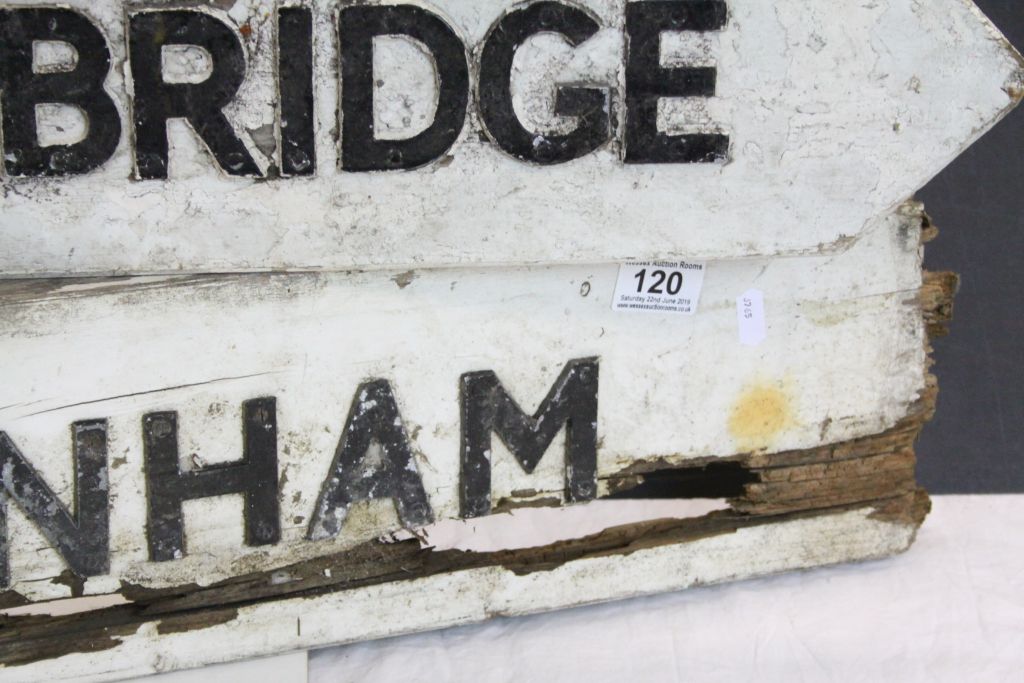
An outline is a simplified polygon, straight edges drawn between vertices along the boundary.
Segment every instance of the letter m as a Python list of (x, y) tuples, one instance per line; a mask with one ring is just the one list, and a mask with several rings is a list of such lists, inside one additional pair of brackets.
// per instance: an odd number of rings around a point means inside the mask
[(569, 361), (536, 412), (531, 416), (525, 413), (508, 394), (493, 371), (467, 373), (461, 377), (461, 516), (465, 518), (487, 515), (491, 509), (491, 435), (496, 432), (526, 473), (532, 473), (555, 436), (565, 426), (565, 498), (571, 502), (591, 500), (596, 496), (596, 480), (598, 361), (595, 357)]

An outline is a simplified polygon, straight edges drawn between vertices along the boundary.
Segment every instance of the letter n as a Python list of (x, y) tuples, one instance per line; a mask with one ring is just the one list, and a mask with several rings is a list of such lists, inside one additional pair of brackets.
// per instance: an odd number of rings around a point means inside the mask
[(71, 429), (75, 474), (73, 513), (65, 506), (24, 457), (5, 432), (0, 432), (0, 588), (9, 585), (8, 551), (10, 543), (7, 527), (7, 503), (12, 500), (36, 526), (62, 557), (73, 573), (82, 576), (102, 575), (109, 571), (109, 533), (107, 447), (107, 424), (104, 419), (72, 423)]

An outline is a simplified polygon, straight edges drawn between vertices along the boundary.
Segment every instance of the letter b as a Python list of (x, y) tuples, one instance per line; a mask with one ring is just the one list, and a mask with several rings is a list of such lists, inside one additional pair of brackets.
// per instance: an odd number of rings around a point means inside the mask
[[(104, 37), (97, 27), (80, 14), (66, 9), (21, 8), (0, 10), (0, 78), (4, 163), (6, 171), (11, 176), (59, 176), (85, 173), (99, 167), (112, 156), (120, 140), (121, 120), (115, 104), (103, 87), (110, 65), (110, 53)], [(87, 120), (85, 138), (72, 144), (40, 145), (37, 129), (36, 107), (42, 104), (61, 104), (77, 108)], [(40, 42), (64, 42), (72, 47), (78, 58), (69, 68), (39, 73), (34, 67), (35, 44)]]

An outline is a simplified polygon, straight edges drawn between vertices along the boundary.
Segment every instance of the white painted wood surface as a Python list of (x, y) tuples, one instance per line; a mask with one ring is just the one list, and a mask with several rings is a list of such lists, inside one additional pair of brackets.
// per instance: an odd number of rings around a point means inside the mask
[[(102, 25), (115, 59), (106, 85), (122, 114), (124, 137), (114, 157), (98, 171), (73, 179), (3, 179), (0, 203), (0, 275), (426, 267), (462, 264), (602, 262), (635, 258), (719, 258), (803, 253), (835, 248), (861, 233), (872, 219), (908, 198), (1012, 106), (1022, 90), (1021, 59), (969, 0), (885, 0), (838, 9), (834, 0), (730, 0), (728, 27), (710, 34), (666, 34), (661, 48), (664, 63), (717, 66), (717, 97), (663, 100), (662, 124), (668, 132), (724, 130), (732, 139), (726, 164), (623, 165), (617, 142), (572, 163), (542, 168), (513, 159), (479, 137), (480, 127), (473, 113), (448, 159), (409, 172), (341, 173), (336, 168), (337, 78), (333, 2), (316, 1), (317, 177), (257, 182), (220, 174), (185, 123), (171, 122), (171, 178), (167, 181), (132, 181), (122, 2), (111, 0), (66, 0)], [(623, 93), (623, 0), (585, 0), (604, 29), (573, 52), (554, 35), (535, 37), (522, 48), (513, 85), (521, 115), (537, 128), (556, 126), (550, 106), (552, 84), (581, 81), (611, 86), (620, 116)], [(228, 107), (227, 115), (263, 167), (270, 163), (251, 143), (250, 132), (274, 123), (272, 2), (240, 0), (225, 10), (209, 10), (234, 26), (247, 25), (250, 75), (241, 91), (245, 103)], [(377, 127), (381, 136), (408, 137), (433, 113), (420, 102), (404, 103), (409, 92), (424, 97), (430, 65), (409, 62), (406, 40), (381, 41)], [(509, 4), (495, 0), (437, 0), (429, 4), (474, 48)], [(7, 0), (6, 6), (35, 5), (37, 0)]]
[[(694, 458), (804, 448), (878, 433), (902, 418), (925, 384), (924, 334), (916, 294), (920, 284), (919, 209), (911, 205), (877, 223), (840, 255), (709, 262), (697, 316), (621, 313), (610, 308), (617, 274), (616, 266), (560, 266), (491, 272), (461, 269), (395, 273), (156, 278), (77, 282), (15, 295), (13, 282), (0, 302), (0, 352), (9, 364), (0, 391), (0, 425), (65, 502), (71, 497), (70, 422), (109, 417), (112, 573), (86, 581), (86, 593), (116, 592), (119, 579), (155, 586), (220, 579), (337, 550), (399, 528), (390, 500), (351, 513), (336, 539), (311, 543), (303, 538), (357, 386), (371, 377), (390, 380), (416, 454), (416, 464), (438, 520), (458, 516), (460, 374), (491, 369), (525, 410), (532, 413), (569, 359), (599, 356), (598, 474), (607, 476), (647, 457), (678, 463)], [(188, 555), (176, 562), (147, 562), (141, 425), (145, 412), (178, 410), (181, 468), (241, 458), (241, 401), (264, 396), (277, 396), (282, 543), (250, 549), (242, 544), (240, 495), (185, 502)], [(60, 573), (64, 565), (27, 519), (11, 505), (11, 587), (32, 599), (67, 596), (67, 587), (37, 580)], [(526, 476), (496, 438), (492, 493), (495, 501), (525, 487), (559, 497), (564, 487), (562, 436), (557, 436), (534, 474)], [(740, 343), (734, 299), (754, 285), (766, 295), (767, 339), (755, 348)]]

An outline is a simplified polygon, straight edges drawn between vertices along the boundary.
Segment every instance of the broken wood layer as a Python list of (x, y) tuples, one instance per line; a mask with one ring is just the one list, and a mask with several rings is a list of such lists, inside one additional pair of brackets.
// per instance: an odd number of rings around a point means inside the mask
[(960, 279), (957, 273), (945, 271), (946, 272), (925, 272), (919, 297), (927, 332), (930, 339), (941, 338), (949, 333), (949, 325), (953, 317), (953, 302), (960, 285)]
[(576, 561), (689, 542), (759, 526), (871, 507), (876, 519), (916, 528), (923, 520), (930, 506), (927, 494), (913, 483), (913, 441), (933, 412), (936, 388), (934, 381), (905, 420), (881, 434), (819, 448), (773, 454), (752, 454), (732, 460), (756, 479), (745, 486), (745, 495), (730, 500), (733, 509), (692, 519), (651, 521), (611, 528), (594, 535), (534, 548), (486, 553), (422, 548), (416, 539), (394, 543), (370, 541), (343, 552), (226, 580), (208, 586), (188, 585), (156, 590), (123, 583), (122, 593), (132, 604), (60, 617), (0, 617), (0, 664), (15, 666), (75, 652), (90, 652), (119, 646), (119, 637), (134, 633), (146, 623), (155, 623), (159, 634), (204, 628), (233, 620), (241, 607), (289, 598), (306, 598), (389, 582), (403, 581), (497, 565), (519, 575), (548, 570)]
[[(160, 634), (186, 633), (232, 622), (243, 609), (292, 600), (340, 594), (357, 589), (490, 568), (525, 576), (600, 558), (631, 555), (642, 551), (677, 546), (769, 525), (783, 526), (800, 520), (839, 517), (850, 511), (869, 509), (871, 518), (907, 529), (911, 535), (929, 511), (928, 496), (914, 483), (914, 439), (932, 414), (937, 391), (934, 378), (929, 378), (927, 388), (900, 423), (878, 434), (814, 448), (773, 453), (753, 453), (718, 460), (743, 470), (742, 494), (730, 498), (731, 510), (693, 519), (652, 521), (610, 528), (593, 535), (533, 548), (484, 553), (422, 548), (416, 539), (395, 543), (369, 541), (339, 553), (235, 577), (206, 586), (188, 585), (154, 589), (124, 583), (121, 592), (131, 604), (60, 617), (21, 616), (0, 618), (0, 662), (7, 668), (71, 654), (112, 650), (149, 623)], [(930, 333), (942, 329), (951, 313), (955, 279), (947, 274), (927, 274), (918, 299)], [(666, 462), (643, 462), (602, 478), (610, 490), (624, 491), (665, 468)], [(674, 470), (711, 469), (707, 460), (670, 468)]]
[(157, 623), (144, 624), (131, 634), (117, 636), (118, 646), (101, 651), (71, 653), (58, 658), (3, 670), (8, 683), (34, 683), (39, 680), (111, 680), (202, 665), (478, 622), (497, 616), (517, 616), (831, 564), (880, 558), (906, 550), (913, 535), (913, 527), (875, 519), (868, 508), (785, 520), (678, 543), (583, 559), (522, 576), (499, 565), (451, 572), (405, 581), (395, 581), (307, 597), (302, 596), (237, 606), (237, 616), (229, 621), (160, 633)]
[[(118, 647), (119, 637), (135, 633), (145, 624), (154, 623), (159, 634), (206, 628), (234, 620), (239, 608), (286, 599), (315, 597), (384, 583), (405, 581), (487, 567), (501, 567), (518, 575), (550, 570), (576, 561), (616, 555), (626, 556), (640, 550), (682, 544), (758, 526), (863, 509), (863, 503), (795, 512), (755, 515), (734, 512), (714, 513), (700, 518), (681, 520), (661, 520), (611, 528), (591, 536), (534, 548), (488, 553), (423, 549), (415, 539), (396, 543), (368, 542), (347, 551), (264, 572), (237, 577), (204, 588), (195, 585), (153, 590), (125, 584), (121, 592), (132, 604), (59, 617), (25, 616), (0, 618), (0, 664), (16, 666), (78, 652), (94, 652)], [(883, 520), (917, 526), (928, 511), (927, 495), (919, 491), (867, 502)]]

